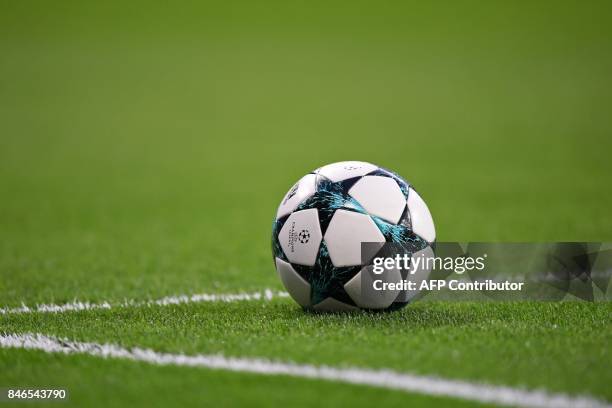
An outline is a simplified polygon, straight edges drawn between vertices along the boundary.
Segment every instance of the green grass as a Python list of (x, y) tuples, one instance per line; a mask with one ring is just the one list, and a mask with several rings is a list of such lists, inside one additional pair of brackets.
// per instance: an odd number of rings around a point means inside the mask
[[(13, 384), (34, 384), (43, 384), (69, 390), (68, 404), (53, 402), (47, 405), (101, 407), (129, 405), (134, 406), (208, 406), (212, 405), (231, 406), (285, 406), (310, 407), (323, 404), (330, 404), (334, 406), (348, 405), (358, 407), (370, 407), (373, 400), (382, 405), (395, 406), (406, 404), (408, 400), (405, 393), (352, 385), (343, 385), (317, 380), (303, 380), (281, 377), (263, 377), (258, 375), (229, 373), (181, 367), (157, 367), (139, 363), (103, 360), (90, 357), (47, 355), (16, 350), (0, 350), (0, 359), (12, 368), (9, 372), (2, 372), (1, 380)], [(431, 397), (419, 395), (409, 395), (410, 406), (423, 407), (437, 406), (468, 407), (469, 403), (452, 399)], [(45, 404), (38, 402), (31, 404), (19, 402), (15, 406), (40, 406)]]
[(420, 303), (396, 313), (333, 315), (306, 314), (288, 300), (264, 303), (209, 304), (136, 308), (112, 311), (71, 313), (52, 315), (13, 315), (4, 319), (0, 331), (13, 332), (40, 332), (87, 341), (120, 343), (125, 346), (141, 346), (169, 352), (223, 354), (231, 356), (259, 356), (282, 361), (340, 366), (390, 368), (400, 371), (513, 386), (545, 389), (576, 394), (588, 393), (612, 400), (607, 373), (612, 362), (612, 356), (607, 346), (612, 340), (612, 306), (608, 303), (503, 303), (499, 304), (459, 303)]
[[(271, 263), (269, 237), (272, 218), (283, 194), (302, 174), (329, 162), (351, 159), (367, 160), (397, 171), (416, 186), (432, 210), (439, 240), (525, 241), (612, 240), (611, 88), (612, 84), (612, 10), (608, 2), (438, 2), (423, 4), (396, 2), (196, 2), (170, 6), (148, 2), (53, 3), (9, 0), (0, 4), (0, 307), (49, 301), (147, 299), (173, 294), (282, 288)], [(610, 400), (610, 305), (606, 304), (419, 304), (395, 314), (340, 316), (303, 315), (289, 299), (269, 303), (208, 304), (52, 315), (0, 316), (0, 331), (30, 331), (174, 351), (215, 352), (319, 363), (362, 365), (575, 393), (588, 392)], [(351, 386), (125, 363), (0, 349), (0, 384), (42, 384), (45, 377), (63, 373), (76, 405), (92, 405), (106, 396), (118, 405), (173, 401), (208, 404), (293, 402), (314, 403), (322, 396), (356, 405), (410, 400), (429, 406), (449, 401)]]

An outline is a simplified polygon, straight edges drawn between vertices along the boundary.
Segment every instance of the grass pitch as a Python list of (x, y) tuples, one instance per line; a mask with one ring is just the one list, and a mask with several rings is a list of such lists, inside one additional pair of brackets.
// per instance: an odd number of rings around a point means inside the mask
[[(84, 312), (46, 315), (40, 314), (7, 316), (2, 329), (8, 332), (39, 332), (91, 342), (109, 342), (129, 347), (138, 346), (166, 352), (217, 354), (232, 356), (257, 356), (275, 360), (349, 367), (389, 368), (397, 371), (521, 387), (525, 386), (575, 394), (586, 393), (612, 399), (606, 374), (612, 361), (606, 346), (612, 339), (610, 331), (612, 307), (607, 303), (505, 303), (501, 304), (455, 303), (420, 303), (396, 313), (361, 313), (345, 315), (323, 315), (306, 313), (286, 299), (268, 302), (241, 304), (212, 304), (133, 308), (118, 311)], [(27, 367), (29, 371), (36, 372), (36, 367)]]
[[(113, 2), (82, 4), (8, 1), (0, 9), (0, 305), (157, 298), (165, 295), (282, 289), (272, 265), (269, 243), (270, 228), (275, 209), (286, 190), (303, 174), (327, 162), (352, 159), (369, 161), (393, 169), (414, 184), (431, 208), (440, 240), (527, 241), (612, 240), (611, 139), (612, 32), (610, 5), (596, 2), (420, 4), (233, 3), (165, 5)], [(517, 304), (422, 303), (393, 314), (305, 315), (287, 298), (272, 301), (185, 305), (57, 314), (0, 315), (1, 332), (38, 332), (81, 340), (145, 346), (164, 351), (222, 354), (345, 366), (355, 365), (575, 394), (585, 393), (611, 401), (610, 303)], [(84, 356), (45, 355), (34, 351), (0, 350), (0, 386), (66, 386), (72, 405), (145, 406), (170, 402), (251, 405), (334, 403), (361, 405), (406, 403), (428, 406), (469, 402), (316, 381), (98, 360)]]

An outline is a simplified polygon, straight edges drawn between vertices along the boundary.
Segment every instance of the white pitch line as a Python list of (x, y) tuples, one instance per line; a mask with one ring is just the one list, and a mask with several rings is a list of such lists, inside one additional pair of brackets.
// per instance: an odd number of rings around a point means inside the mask
[(33, 306), (28, 306), (23, 304), (19, 307), (8, 307), (0, 308), (0, 314), (10, 314), (33, 313), (37, 312), (44, 313), (60, 313), (74, 311), (107, 309), (116, 308), (154, 306), (163, 306), (190, 303), (213, 302), (223, 302), (228, 303), (232, 302), (245, 301), (264, 300), (269, 301), (275, 298), (284, 298), (289, 296), (287, 292), (273, 291), (269, 289), (262, 290), (264, 291), (245, 293), (177, 295), (164, 297), (159, 299), (139, 301), (135, 300), (128, 300), (123, 302), (117, 303), (106, 301), (95, 303), (77, 301), (61, 304), (40, 304)]
[(82, 354), (105, 358), (124, 359), (162, 365), (197, 367), (267, 375), (279, 375), (365, 385), (441, 397), (451, 397), (478, 402), (524, 407), (557, 408), (588, 408), (612, 407), (607, 402), (587, 396), (571, 396), (564, 394), (549, 393), (541, 390), (532, 391), (502, 386), (497, 386), (401, 373), (389, 370), (375, 370), (356, 368), (337, 368), (326, 366), (303, 365), (250, 358), (233, 358), (220, 355), (191, 355), (162, 353), (149, 349), (135, 348), (129, 349), (111, 344), (100, 344), (65, 340), (39, 334), (0, 334), (0, 348), (10, 348), (39, 350), (49, 353)]

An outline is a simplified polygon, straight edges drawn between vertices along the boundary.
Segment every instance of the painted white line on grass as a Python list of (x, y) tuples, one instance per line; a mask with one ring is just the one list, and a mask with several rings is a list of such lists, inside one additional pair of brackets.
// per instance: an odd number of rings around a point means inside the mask
[(269, 301), (275, 298), (284, 298), (289, 296), (287, 292), (273, 291), (268, 289), (259, 292), (227, 294), (202, 294), (169, 296), (158, 299), (141, 301), (135, 300), (128, 300), (123, 302), (117, 303), (106, 301), (95, 303), (77, 301), (61, 304), (39, 304), (35, 306), (28, 306), (23, 304), (19, 307), (8, 307), (0, 308), (0, 314), (8, 314), (31, 313), (37, 312), (46, 313), (58, 313), (74, 311), (107, 309), (116, 308), (151, 306), (159, 305), (163, 306), (190, 303), (213, 302), (224, 302), (228, 303), (232, 302), (245, 301), (264, 300)]
[(435, 396), (458, 398), (477, 402), (526, 407), (562, 408), (611, 407), (607, 402), (587, 396), (571, 396), (563, 394), (555, 394), (537, 390), (532, 391), (501, 386), (496, 386), (408, 374), (387, 370), (374, 370), (355, 368), (337, 368), (326, 366), (303, 365), (248, 358), (230, 358), (219, 355), (191, 355), (162, 353), (149, 349), (134, 348), (129, 349), (110, 344), (103, 344), (80, 342), (65, 340), (39, 334), (0, 334), (0, 347), (41, 350), (48, 353), (83, 354), (105, 358), (114, 358), (145, 362), (158, 365), (170, 365), (208, 368), (266, 375), (282, 375), (380, 387), (390, 389)]

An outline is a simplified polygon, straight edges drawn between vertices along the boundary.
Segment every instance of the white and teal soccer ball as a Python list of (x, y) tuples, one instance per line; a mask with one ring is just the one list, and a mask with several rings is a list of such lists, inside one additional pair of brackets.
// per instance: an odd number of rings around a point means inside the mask
[(396, 174), (367, 162), (347, 161), (330, 164), (317, 169), (301, 178), (286, 194), (277, 210), (272, 233), (272, 248), (276, 268), (285, 287), (293, 299), (304, 308), (325, 311), (339, 311), (359, 309), (395, 309), (406, 305), (415, 294), (406, 292), (376, 292), (362, 287), (362, 275), (369, 266), (362, 263), (361, 242), (397, 243), (408, 249), (412, 255), (430, 253), (435, 240), (435, 228), (429, 209), (423, 200), (410, 184)]

